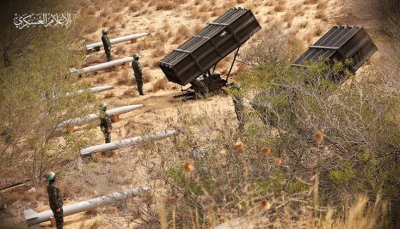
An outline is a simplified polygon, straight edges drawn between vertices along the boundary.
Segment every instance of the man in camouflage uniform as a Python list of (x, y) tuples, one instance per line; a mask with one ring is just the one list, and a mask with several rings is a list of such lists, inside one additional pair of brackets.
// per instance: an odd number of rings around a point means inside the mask
[(241, 88), (240, 84), (236, 83), (233, 83), (230, 88), (233, 90), (232, 93), (232, 98), (235, 110), (236, 115), (239, 123), (239, 130), (242, 131), (244, 130), (244, 106), (243, 99), (241, 93)]
[(107, 108), (107, 104), (106, 103), (102, 103), (100, 106), (100, 111), (99, 115), (100, 121), (100, 128), (104, 135), (105, 139), (105, 143), (110, 143), (111, 141), (111, 136), (112, 124), (110, 116), (106, 113)]
[(134, 60), (132, 62), (132, 69), (133, 67), (134, 74), (136, 81), (138, 91), (140, 95), (145, 95), (143, 92), (143, 85), (142, 70), (141, 66), (138, 60), (141, 56), (137, 53), (133, 56)]
[(103, 48), (104, 46), (105, 53), (107, 57), (107, 61), (111, 61), (111, 44), (109, 38), (107, 36), (107, 30), (105, 29), (103, 29), (102, 32), (103, 35), (102, 35), (101, 39), (103, 43)]
[(59, 188), (56, 186), (55, 181), (55, 173), (53, 172), (49, 172), (46, 176), (47, 181), (49, 181), (47, 188), (48, 195), (49, 199), (50, 207), (54, 215), (54, 217), (56, 221), (56, 228), (58, 229), (62, 229), (64, 220), (63, 219), (63, 202)]

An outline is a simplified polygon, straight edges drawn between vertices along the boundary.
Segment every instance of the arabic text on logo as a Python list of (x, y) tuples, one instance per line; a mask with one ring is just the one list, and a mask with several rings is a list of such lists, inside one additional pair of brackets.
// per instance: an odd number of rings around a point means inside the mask
[(41, 13), (39, 14), (25, 14), (21, 15), (15, 14), (14, 21), (15, 26), (19, 29), (35, 27), (37, 26), (50, 27), (62, 26), (69, 27), (71, 24), (71, 14), (69, 13), (54, 14), (48, 13)]

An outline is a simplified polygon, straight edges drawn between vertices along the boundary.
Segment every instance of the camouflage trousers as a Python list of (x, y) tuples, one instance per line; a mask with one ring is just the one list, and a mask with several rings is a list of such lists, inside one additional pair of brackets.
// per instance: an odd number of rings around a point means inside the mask
[(56, 221), (56, 228), (59, 229), (63, 229), (63, 221), (64, 223), (63, 216), (63, 210), (62, 207), (60, 212), (56, 212), (54, 208), (54, 210), (52, 209), (54, 216), (54, 217)]
[(140, 76), (135, 74), (135, 78), (137, 86), (137, 89), (140, 95), (144, 94), (143, 93), (143, 80), (141, 74)]
[(107, 57), (107, 61), (111, 61), (111, 51), (109, 50), (105, 50), (105, 53)]
[(111, 133), (106, 130), (108, 129), (102, 128), (101, 129), (101, 130), (103, 133), (105, 139), (105, 143), (110, 143), (111, 141)]

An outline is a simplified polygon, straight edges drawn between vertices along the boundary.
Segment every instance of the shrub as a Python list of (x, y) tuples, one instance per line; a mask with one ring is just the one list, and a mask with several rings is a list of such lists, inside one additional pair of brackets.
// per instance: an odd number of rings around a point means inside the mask
[(131, 80), (129, 76), (128, 69), (124, 69), (118, 73), (117, 84), (117, 85), (121, 86), (119, 85), (129, 85), (129, 82), (131, 82)]
[(154, 92), (168, 88), (167, 87), (168, 79), (166, 77), (162, 77), (164, 78), (158, 80), (153, 86), (153, 90)]

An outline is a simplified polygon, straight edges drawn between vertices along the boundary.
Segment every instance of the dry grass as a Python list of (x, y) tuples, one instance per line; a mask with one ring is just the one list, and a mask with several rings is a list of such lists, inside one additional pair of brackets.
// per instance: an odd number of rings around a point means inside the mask
[(105, 83), (106, 82), (106, 78), (103, 76), (97, 76), (95, 80), (94, 79), (95, 84), (100, 85)]
[(180, 45), (181, 44), (185, 41), (187, 37), (185, 35), (181, 34), (178, 33), (178, 35), (177, 33), (175, 39), (173, 39), (172, 44), (176, 45)]
[(107, 20), (103, 22), (102, 25), (103, 28), (108, 28), (110, 25), (111, 24), (110, 21)]
[(139, 51), (136, 50), (146, 50), (153, 49), (154, 47), (154, 41), (150, 41), (147, 39), (145, 39), (137, 43), (135, 48), (133, 52), (131, 53), (135, 53)]
[[(164, 49), (164, 47), (159, 47), (159, 49), (156, 49), (152, 51), (151, 56), (153, 58), (157, 60), (158, 59), (160, 59), (165, 56), (166, 52)], [(149, 65), (154, 67), (154, 64)]]
[(115, 2), (110, 2), (111, 5), (112, 3), (112, 7), (110, 7), (111, 11), (113, 14), (118, 13), (124, 12), (123, 11), (125, 7), (125, 4), (115, 4)]
[(274, 2), (273, 4), (273, 1), (264, 1), (264, 6), (269, 7), (273, 6)]
[(90, 66), (102, 63), (104, 62), (104, 55), (105, 55), (103, 50), (100, 50), (99, 53), (94, 54), (90, 55), (87, 57), (83, 66), (84, 67)]
[(6, 194), (8, 195), (1, 196), (1, 202), (3, 206), (6, 205), (4, 206), (10, 205), (15, 202), (19, 200), (26, 200), (28, 197), (28, 201), (31, 195), (32, 196), (32, 200), (34, 199), (34, 195), (28, 194), (26, 192), (14, 191), (15, 192), (10, 192)]
[(273, 9), (275, 12), (283, 12), (285, 10), (285, 6), (282, 4), (277, 4), (279, 5), (275, 5)]
[(117, 26), (116, 24), (112, 24), (108, 26), (108, 30), (111, 31), (112, 31), (116, 30)]
[(314, 35), (318, 37), (322, 35), (324, 31), (320, 25), (317, 25), (314, 29)]
[(117, 46), (116, 44), (116, 48), (112, 48), (113, 53), (111, 54), (115, 55), (124, 56), (126, 55), (126, 47), (118, 44)]
[(201, 31), (204, 27), (203, 25), (197, 24), (193, 27), (193, 34), (196, 34)]
[[(96, 229), (100, 228), (105, 225), (107, 224), (105, 220), (106, 219), (99, 218), (98, 219), (94, 219), (96, 220), (94, 222), (90, 222), (84, 221), (79, 227), (79, 229)], [(97, 213), (92, 211), (93, 212), (89, 212), (90, 217), (91, 216), (95, 216), (96, 217)]]
[(109, 12), (105, 10), (102, 10), (100, 13), (99, 17), (102, 18), (106, 18), (109, 14)]
[(144, 74), (143, 79), (143, 83), (147, 83), (151, 81), (151, 76), (147, 74)]
[(158, 68), (158, 61), (151, 61), (149, 65), (150, 67), (154, 68)]
[(167, 88), (168, 79), (165, 77), (161, 79), (160, 79), (156, 82), (154, 84), (152, 89), (154, 93), (155, 92), (161, 90), (163, 90)]
[(165, 31), (170, 31), (171, 30), (171, 26), (168, 21), (169, 20), (165, 20), (164, 23), (163, 27), (164, 29), (163, 33)]
[(207, 22), (209, 22), (209, 16), (206, 14), (201, 14), (200, 19), (201, 22), (205, 24)]
[(207, 4), (202, 4), (198, 9), (199, 12), (203, 13), (207, 13), (211, 11), (211, 6)]
[(316, 4), (319, 0), (305, 0), (303, 4), (308, 5), (312, 4)]
[(328, 1), (327, 3), (327, 1), (323, 1), (319, 0), (317, 5), (316, 9), (321, 10), (323, 10), (327, 8)]
[(94, 33), (100, 30), (100, 26), (99, 22), (96, 17), (92, 16), (87, 16), (87, 18), (85, 20), (93, 22), (94, 23), (89, 23), (85, 24), (85, 26), (84, 33), (89, 34)]
[(307, 28), (308, 24), (308, 21), (302, 21), (299, 26), (301, 27), (299, 28)]
[(106, 99), (113, 98), (115, 96), (114, 92), (107, 92), (105, 93), (103, 98)]
[(327, 20), (328, 22), (328, 17), (325, 12), (325, 10), (320, 10), (322, 9), (318, 10), (315, 16), (316, 19), (319, 19), (326, 22)]
[(283, 21), (286, 22), (291, 22), (295, 16), (292, 12), (286, 12), (284, 16), (283, 17)]
[(63, 198), (70, 198), (74, 196), (75, 194), (80, 193), (81, 193), (83, 189), (78, 185), (72, 180), (65, 179), (61, 179), (57, 184), (62, 194)]
[(118, 86), (125, 85), (129, 85), (130, 80), (129, 77), (128, 69), (124, 69), (121, 71), (119, 71), (117, 80), (116, 85)]
[(304, 15), (304, 11), (302, 9), (302, 5), (298, 4), (297, 4), (293, 6), (292, 5), (291, 11), (294, 15), (298, 16), (302, 16)]
[(156, 1), (155, 6), (156, 6), (156, 10), (173, 10), (176, 5), (173, 1), (169, 0), (164, 0), (166, 1)]
[(223, 7), (222, 8), (226, 9), (234, 7), (236, 4), (234, 1), (226, 1), (223, 3)]
[(129, 89), (125, 90), (120, 98), (129, 97), (134, 97), (136, 93), (137, 93), (135, 89)]
[(302, 50), (301, 52), (300, 50), (304, 49), (302, 48), (304, 45), (303, 40), (297, 36), (297, 31), (293, 33), (289, 33), (288, 42), (288, 44), (294, 47), (298, 47), (296, 56), (301, 55)]
[(212, 18), (213, 17), (217, 17), (223, 14), (224, 12), (225, 14), (225, 9), (221, 8), (216, 8), (218, 9), (214, 9), (211, 13)]
[(191, 9), (189, 9), (189, 13), (188, 18), (192, 18), (192, 19), (194, 18), (195, 19), (199, 18), (200, 14), (198, 13), (198, 9), (195, 7), (191, 7)]
[(174, 0), (175, 3), (181, 5), (183, 5), (187, 3), (189, 1), (187, 0)]
[[(153, 150), (154, 152), (142, 150), (140, 145), (130, 149), (135, 152), (122, 151), (126, 152), (126, 156), (131, 153), (131, 157), (125, 157), (123, 161), (116, 163), (111, 160), (118, 158), (117, 155), (113, 155), (109, 158), (104, 158), (101, 160), (107, 160), (107, 163), (101, 163), (102, 161), (90, 164), (85, 167), (84, 174), (93, 173), (98, 167), (100, 171), (95, 174), (91, 174), (91, 178), (87, 179), (87, 183), (94, 182), (94, 186), (105, 187), (111, 183), (110, 187), (121, 186), (129, 186), (131, 181), (132, 174), (134, 174), (140, 182), (147, 183), (157, 184), (155, 180), (146, 180), (145, 176), (140, 176), (140, 174), (132, 172), (121, 172), (117, 169), (124, 169), (129, 170), (138, 165), (131, 162), (134, 160), (143, 160), (140, 162), (149, 167), (149, 161), (154, 162), (158, 167), (157, 154), (151, 154), (158, 150)], [(140, 52), (142, 50), (146, 50), (148, 57), (148, 62), (147, 66), (154, 68), (158, 66), (156, 61), (152, 60), (164, 56), (165, 52), (164, 48), (158, 44), (162, 41), (166, 41), (170, 38), (176, 44), (180, 44), (190, 36), (200, 31), (206, 25), (198, 23), (191, 27), (175, 25), (171, 26), (166, 19), (162, 30), (156, 30), (156, 28), (149, 29), (149, 31), (157, 31), (150, 36), (133, 45), (129, 46), (130, 53)], [(189, 6), (191, 18), (200, 18), (202, 22), (209, 21), (210, 15), (214, 17), (222, 14), (226, 9), (234, 6), (238, 3), (247, 3), (243, 0), (229, 1), (223, 1), (224, 8), (211, 8), (219, 1), (213, 0), (209, 2), (195, 0), (194, 2), (198, 7), (200, 12), (208, 12), (199, 14), (193, 6)], [(165, 1), (144, 1), (139, 4), (132, 2), (126, 1), (126, 5), (124, 0), (119, 0), (117, 4), (120, 4), (119, 9), (124, 10), (123, 5), (127, 6), (129, 11), (137, 12), (148, 2), (149, 6), (154, 6), (158, 10), (172, 10), (177, 8), (178, 4), (186, 4), (187, 0)], [(345, 225), (336, 228), (357, 228), (355, 224), (364, 225), (362, 222), (372, 222), (367, 219), (376, 217), (376, 215), (370, 214), (366, 206), (366, 202), (362, 200), (360, 204), (356, 204), (352, 210), (354, 218), (349, 218)], [(175, 195), (161, 196), (157, 204), (148, 204), (146, 212), (154, 208), (164, 210), (164, 212), (159, 212), (159, 218), (148, 220), (148, 227), (151, 223), (150, 222), (158, 220), (163, 225), (167, 225), (166, 217), (162, 217), (163, 214), (172, 213), (167, 211), (160, 203), (168, 203), (175, 206), (179, 209), (180, 204), (184, 203)], [(288, 211), (281, 216), (291, 221), (294, 219), (301, 219), (297, 222), (298, 228), (305, 228), (307, 224), (309, 228), (317, 224), (314, 218), (313, 212), (305, 212), (303, 217), (296, 214), (298, 213)], [(82, 183), (78, 182), (72, 183), (69, 181), (64, 182), (61, 186), (62, 191), (66, 197), (73, 197), (76, 192), (81, 193), (85, 187), (85, 179), (76, 179), (77, 181), (81, 180)], [(120, 130), (132, 135), (136, 134), (138, 130), (146, 126), (142, 115), (136, 119), (144, 122), (130, 122), (122, 123)], [(301, 15), (304, 11), (301, 5), (294, 5), (292, 9), (284, 14), (283, 20), (290, 29), (295, 16)], [(116, 85), (128, 85), (133, 81), (135, 83), (134, 77), (128, 78), (132, 73), (131, 69), (119, 70)], [(81, 223), (80, 228), (105, 228), (108, 221), (106, 216), (102, 216), (93, 222), (85, 222)], [(171, 228), (180, 228), (174, 223), (180, 223), (177, 221), (182, 220), (192, 221), (193, 228), (206, 228), (197, 221), (195, 217), (191, 218), (186, 215), (181, 215), (177, 214), (177, 218), (170, 225)], [(137, 94), (136, 87), (132, 86), (125, 90), (119, 98), (112, 99), (116, 101), (115, 106), (118, 102), (122, 104), (128, 100), (121, 100), (127, 98), (134, 98)], [(106, 19), (111, 17), (113, 21), (123, 20), (122, 14), (115, 15), (102, 11), (101, 13), (106, 21), (104, 27), (116, 28), (116, 23)], [(318, 221), (319, 225), (324, 225), (324, 228), (331, 228), (334, 221), (336, 226), (343, 222), (337, 219), (333, 219), (333, 215), (328, 212), (324, 220)], [(266, 6), (272, 6), (278, 2), (278, 6), (272, 7), (275, 12), (283, 12), (287, 10), (284, 5), (284, 1), (257, 1), (258, 4), (263, 4)], [(154, 83), (151, 90), (155, 92), (160, 90), (167, 89), (168, 83), (167, 78), (162, 78)], [(169, 148), (164, 144), (161, 148), (170, 154), (170, 156), (175, 158), (179, 151), (184, 151), (187, 149), (180, 149), (176, 146)], [(314, 36), (319, 36), (323, 32), (320, 26), (316, 26), (314, 31), (307, 34), (305, 40), (309, 43)], [(226, 73), (230, 66), (232, 58), (224, 58), (221, 62), (218, 67), (222, 68), (221, 73)], [(102, 55), (92, 57), (92, 60), (87, 59), (86, 64), (91, 65), (94, 63), (102, 63), (105, 59), (104, 51), (101, 50)], [(262, 200), (257, 206), (264, 211), (268, 211), (272, 204), (267, 200)], [(243, 165), (241, 170), (244, 176), (249, 176), (252, 171), (251, 165)], [(102, 75), (98, 75), (94, 80), (97, 84), (103, 84), (110, 80)], [(287, 163), (283, 159), (273, 156), (271, 159), (272, 164), (279, 165)], [(275, 226), (281, 228), (288, 228), (283, 219), (276, 219)], [(212, 196), (203, 195), (199, 196), (200, 204), (206, 203), (208, 199), (211, 203)], [(117, 54), (125, 53), (126, 47), (122, 46), (117, 46), (113, 51)], [(244, 72), (248, 71), (248, 66), (239, 63), (237, 72)], [(220, 212), (221, 217), (230, 218), (233, 214), (229, 210)], [(205, 212), (205, 218), (214, 218), (215, 224), (218, 220), (215, 214)], [(144, 68), (144, 83), (150, 82), (151, 77), (146, 72)], [(305, 0), (303, 4), (317, 4), (320, 0)], [(107, 92), (104, 96), (105, 99), (109, 99), (115, 96), (113, 92)], [(270, 155), (271, 150), (263, 147), (262, 152), (265, 156)], [(271, 17), (268, 27), (276, 26), (276, 20)], [(301, 29), (309, 27), (307, 20), (300, 24)], [(317, 13), (316, 18), (323, 20), (323, 11), (321, 8), (321, 13)], [(294, 34), (294, 38), (292, 42), (300, 44), (299, 37)], [(99, 211), (93, 211), (89, 217), (98, 217)], [(215, 126), (208, 126), (204, 125), (204, 129), (214, 130)], [(102, 9), (106, 9), (114, 6), (110, 1), (109, 6), (103, 6)], [(158, 111), (150, 110), (145, 115), (149, 115)], [(179, 86), (174, 84), (171, 89), (178, 90)], [(122, 174), (122, 176), (116, 178), (111, 174)], [(115, 207), (109, 214), (117, 214)], [(170, 98), (170, 103), (176, 103), (176, 99)], [(27, 200), (33, 201), (32, 197), (23, 197)], [(260, 214), (255, 214), (262, 217), (271, 213)], [(103, 174), (110, 174), (111, 178), (109, 177), (105, 178)], [(93, 32), (99, 33), (100, 29), (96, 28)], [(232, 137), (233, 135), (226, 134), (226, 138)], [(243, 197), (243, 203), (246, 203), (246, 197)], [(225, 126), (224, 133), (229, 132)], [(97, 12), (90, 12), (89, 15), (93, 15)], [(176, 118), (182, 121), (185, 117)], [(231, 119), (220, 122), (230, 122)], [(74, 190), (80, 186), (81, 190)], [(158, 143), (150, 143), (155, 146)], [(117, 219), (111, 222), (118, 222)], [(268, 17), (264, 20), (268, 22)], [(101, 24), (101, 19), (97, 24)], [(192, 210), (197, 213), (197, 209)], [(263, 20), (260, 16), (259, 21)], [(157, 224), (154, 228), (161, 225)], [(263, 27), (267, 30), (267, 26)], [(210, 142), (214, 142), (213, 138)], [(131, 210), (140, 208), (132, 208)], [(217, 120), (218, 125), (220, 120)], [(169, 44), (171, 42), (164, 42)], [(11, 198), (17, 199), (11, 196)]]
[(303, 40), (308, 44), (311, 44), (313, 37), (314, 37), (312, 33), (308, 33), (303, 36)]
[(82, 8), (81, 13), (81, 15), (88, 15), (93, 16), (95, 15), (97, 11), (95, 7), (84, 7), (86, 8)]
[(115, 24), (120, 24), (124, 17), (123, 18), (123, 14), (119, 13), (117, 14), (115, 14), (113, 19), (112, 20), (116, 22), (119, 22)]
[(184, 36), (185, 39), (189, 38), (192, 34), (192, 33), (187, 26), (183, 25), (181, 25), (178, 29), (178, 33), (183, 36)]
[(165, 32), (160, 30), (157, 30), (154, 34), (153, 36), (154, 40), (166, 41), (169, 38)]

